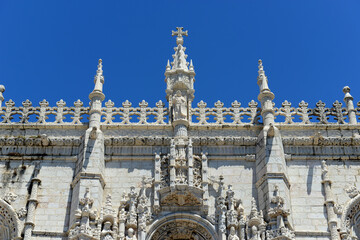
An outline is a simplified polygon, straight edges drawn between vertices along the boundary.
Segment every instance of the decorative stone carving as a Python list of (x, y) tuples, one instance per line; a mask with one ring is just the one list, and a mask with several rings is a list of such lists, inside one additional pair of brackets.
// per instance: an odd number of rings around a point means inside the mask
[(1, 199), (0, 200), (0, 239), (17, 239), (15, 240), (21, 239), (20, 236), (21, 232), (19, 220), (16, 213), (9, 203), (8, 202)]
[(133, 228), (129, 228), (127, 231), (127, 233), (126, 240), (137, 240), (137, 238), (135, 232)]
[(161, 170), (160, 179), (161, 185), (162, 187), (166, 187), (170, 185), (170, 181), (169, 164), (169, 155), (164, 155), (161, 159)]
[(342, 205), (338, 204), (334, 204), (334, 211), (337, 215), (341, 215), (343, 210), (343, 209)]
[(25, 207), (21, 207), (23, 208), (20, 208), (17, 212), (18, 217), (21, 219), (25, 217), (26, 217), (27, 213), (27, 209)]
[(183, 96), (182, 95), (180, 90), (179, 89), (173, 97), (173, 121), (182, 120), (187, 120), (187, 101), (185, 97)]
[(92, 205), (94, 201), (90, 196), (90, 192), (89, 188), (86, 188), (86, 192), (85, 193), (84, 198), (81, 198), (79, 203), (81, 207), (77, 210), (75, 215), (76, 219), (76, 223), (74, 227), (70, 230), (69, 234), (69, 238), (70, 240), (81, 239), (81, 236), (86, 236), (84, 237), (90, 238), (96, 235), (97, 226), (96, 225), (96, 219), (97, 215), (96, 211), (92, 210)]
[(359, 190), (356, 190), (358, 189), (354, 186), (350, 186), (346, 189), (345, 190), (346, 192), (350, 198), (354, 198), (359, 194)]
[(104, 221), (104, 225), (103, 228), (101, 232), (101, 240), (114, 240), (112, 230), (111, 228), (112, 224), (110, 221), (106, 221), (105, 223)]
[(296, 114), (295, 109), (294, 107), (291, 107), (291, 103), (286, 100), (282, 103), (282, 108), (279, 108), (278, 111), (279, 111), (278, 114), (284, 116), (285, 118), (285, 124), (292, 124), (293, 122), (294, 117), (292, 116)]
[(229, 232), (228, 240), (239, 240), (239, 238), (236, 234), (235, 228), (233, 225), (230, 229), (230, 234)]
[(176, 192), (168, 195), (164, 198), (162, 199), (161, 204), (164, 206), (198, 206), (202, 203), (199, 200), (199, 199), (189, 192), (185, 192), (187, 193), (184, 195), (180, 192)]
[(224, 179), (222, 175), (219, 178), (219, 183), (218, 196), (216, 200), (216, 212), (215, 212), (217, 219), (217, 224), (218, 234), (221, 239), (226, 239), (226, 219), (227, 207), (225, 202), (224, 191)]
[(213, 240), (214, 238), (205, 228), (196, 223), (184, 220), (179, 220), (175, 221), (171, 221), (159, 227), (152, 237), (153, 240), (160, 240), (164, 239), (168, 240), (173, 239), (194, 239), (203, 240)]
[(238, 213), (235, 209), (237, 201), (234, 197), (234, 192), (231, 185), (230, 186), (229, 184), (228, 189), (226, 192), (226, 201), (228, 206), (228, 210), (226, 214), (227, 218), (227, 227), (229, 228), (234, 227), (238, 225)]
[(18, 196), (15, 194), (11, 192), (7, 192), (9, 193), (6, 193), (3, 199), (10, 205), (12, 205), (10, 204), (16, 200)]
[(137, 210), (138, 216), (138, 231), (145, 236), (146, 228), (147, 224), (150, 222), (151, 218), (151, 209), (149, 201), (150, 201), (148, 197), (146, 195), (146, 185), (153, 181), (151, 180), (153, 179), (147, 179), (143, 176), (142, 183), (141, 193), (138, 200)]
[(128, 195), (129, 199), (129, 211), (128, 213), (126, 226), (128, 227), (137, 228), (137, 213), (136, 209), (137, 201), (138, 194), (135, 191), (135, 187), (131, 187)]
[(290, 214), (290, 210), (284, 208), (284, 202), (285, 204), (284, 198), (279, 195), (279, 190), (278, 186), (275, 185), (274, 190), (274, 196), (271, 200), (273, 207), (271, 207), (268, 211), (268, 215), (270, 219), (270, 223), (271, 229), (267, 230), (268, 239), (275, 239), (279, 238), (292, 239), (296, 238), (294, 233), (290, 227), (287, 221), (287, 218)]

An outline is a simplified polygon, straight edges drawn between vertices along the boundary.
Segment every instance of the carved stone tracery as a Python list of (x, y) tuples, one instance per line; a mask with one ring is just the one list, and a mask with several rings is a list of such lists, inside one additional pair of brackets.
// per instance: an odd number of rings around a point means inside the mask
[(15, 211), (11, 206), (10, 204), (1, 199), (0, 200), (0, 239), (20, 239), (20, 233), (19, 224), (19, 220)]
[(172, 221), (163, 225), (159, 227), (152, 237), (151, 240), (167, 240), (184, 239), (193, 240), (211, 240), (215, 238), (204, 228), (200, 225), (193, 222), (182, 220), (180, 221)]

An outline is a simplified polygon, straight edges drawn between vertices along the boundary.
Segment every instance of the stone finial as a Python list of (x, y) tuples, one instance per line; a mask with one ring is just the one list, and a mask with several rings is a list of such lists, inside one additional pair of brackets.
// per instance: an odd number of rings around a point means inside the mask
[(183, 31), (183, 27), (176, 27), (177, 31), (172, 31), (172, 36), (177, 36), (176, 39), (177, 46), (178, 45), (182, 45), (183, 43), (183, 36), (188, 36), (188, 31), (186, 30), (187, 31)]
[(95, 86), (94, 91), (101, 91), (102, 93), (102, 84), (104, 84), (104, 79), (102, 65), (102, 59), (99, 59), (98, 62), (98, 66), (97, 73), (94, 79)]
[(100, 97), (101, 101), (103, 101), (105, 97), (103, 93), (102, 94), (103, 89), (104, 79), (102, 65), (102, 59), (99, 59), (98, 64), (98, 66), (95, 77), (94, 76), (94, 81), (95, 87), (94, 85), (94, 90), (90, 93), (89, 98), (91, 100), (96, 97)]
[(166, 71), (170, 71), (171, 69), (170, 62), (168, 59), (166, 67)]
[(260, 92), (267, 91), (271, 92), (268, 86), (268, 81), (266, 76), (265, 73), (263, 66), (262, 61), (260, 58), (258, 61), (258, 82), (257, 82), (260, 88)]
[(350, 87), (348, 86), (344, 86), (343, 89), (343, 93), (345, 94), (345, 98), (343, 99), (347, 98), (351, 98), (352, 101), (353, 99), (353, 98), (350, 93)]
[(354, 110), (353, 98), (350, 93), (350, 88), (349, 86), (345, 86), (343, 89), (343, 93), (345, 94), (344, 99), (345, 104), (346, 102), (347, 111), (348, 109), (348, 114), (349, 124), (357, 124), (357, 119), (355, 109)]
[(0, 85), (0, 103), (1, 101), (0, 106), (1, 108), (1, 104), (4, 99), (3, 94), (3, 93), (5, 90), (5, 86), (4, 85)]
[(194, 68), (193, 63), (191, 58), (190, 63), (189, 70), (192, 71), (194, 71)]

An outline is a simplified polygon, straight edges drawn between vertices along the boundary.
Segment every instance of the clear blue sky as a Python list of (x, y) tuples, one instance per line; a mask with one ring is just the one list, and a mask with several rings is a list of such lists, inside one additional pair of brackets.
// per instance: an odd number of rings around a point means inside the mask
[(312, 107), (320, 98), (330, 106), (336, 99), (343, 100), (342, 86), (349, 85), (355, 102), (360, 100), (359, 68), (360, 64), (360, 24), (359, 19), (360, 1), (309, 0), (287, 1), (273, 0), (237, 1), (168, 1), (47, 1), (4, 1), (0, 2), (0, 83), (6, 86), (5, 99), (13, 99), (18, 106), (27, 98), (33, 101), (34, 106), (45, 97), (53, 107), (56, 101), (62, 98), (70, 105), (79, 98), (88, 105), (88, 95), (93, 89), (93, 79), (99, 58), (103, 59), (105, 81), (104, 90), (107, 99), (112, 99), (118, 107), (127, 98), (135, 105), (143, 99), (147, 100), (152, 107), (158, 99), (165, 101), (165, 90), (164, 73), (167, 59), (172, 59), (175, 38), (170, 35), (176, 26), (182, 26), (190, 32), (184, 44), (187, 48), (188, 60), (193, 59), (196, 73), (195, 91), (195, 103), (203, 99), (211, 106), (220, 98), (227, 106), (235, 99), (246, 105), (252, 99), (257, 99), (258, 87), (256, 83), (258, 58), (262, 58), (271, 89), (275, 94), (276, 107), (285, 99), (296, 105), (302, 100), (308, 101)]

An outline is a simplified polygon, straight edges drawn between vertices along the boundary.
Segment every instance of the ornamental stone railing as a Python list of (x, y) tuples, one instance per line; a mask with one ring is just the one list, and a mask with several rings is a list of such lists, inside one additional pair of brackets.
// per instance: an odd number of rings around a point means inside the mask
[[(15, 107), (15, 102), (10, 99), (10, 100), (4, 103), (6, 107), (2, 107), (1, 110), (0, 115), (3, 123), (11, 124), (15, 123), (20, 124), (46, 124), (50, 123), (57, 124), (82, 124), (84, 118), (83, 115), (87, 115), (89, 111), (89, 107), (83, 107), (83, 102), (79, 100), (75, 101), (73, 107), (67, 107), (65, 102), (61, 100), (56, 103), (56, 107), (49, 107), (49, 102), (44, 99), (44, 100), (39, 103), (40, 106), (32, 106), (32, 102), (28, 100), (22, 102), (22, 107)], [(55, 119), (49, 122), (47, 121), (51, 115), (55, 117)], [(65, 121), (63, 120), (67, 119), (69, 115), (71, 120)]]
[[(5, 102), (5, 106), (0, 108), (0, 118), (2, 124), (63, 124), (68, 125), (87, 124), (90, 107), (84, 107), (82, 101), (78, 100), (74, 102), (73, 106), (66, 106), (65, 101), (61, 100), (57, 102), (55, 107), (50, 107), (46, 100), (41, 101), (38, 106), (33, 106), (31, 101), (27, 100), (22, 102), (22, 106), (16, 107), (14, 102), (11, 99)], [(315, 108), (309, 108), (308, 103), (301, 101), (296, 108), (290, 102), (284, 101), (279, 107), (272, 106), (276, 124), (292, 125), (311, 124), (349, 124), (349, 111), (347, 107), (343, 107), (342, 103), (338, 101), (334, 102), (331, 107), (327, 107), (324, 102), (319, 101), (315, 104)], [(195, 108), (191, 108), (189, 112), (190, 116), (190, 124), (194, 126), (209, 125), (262, 125), (261, 108), (258, 107), (258, 103), (253, 100), (246, 107), (242, 107), (241, 103), (237, 101), (232, 102), (230, 107), (224, 107), (224, 103), (217, 101), (213, 107), (207, 107), (206, 102), (200, 101)], [(149, 107), (147, 102), (144, 100), (140, 102), (138, 107), (133, 107), (131, 102), (127, 100), (123, 102), (121, 107), (115, 107), (115, 103), (108, 99), (101, 111), (102, 118), (100, 124), (107, 125), (169, 125), (169, 110), (161, 100), (156, 103), (154, 107)], [(360, 102), (358, 102), (357, 107), (351, 110), (356, 115), (356, 123), (360, 115)]]

